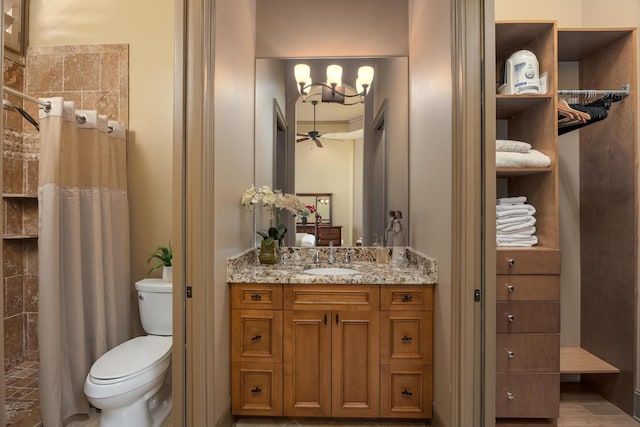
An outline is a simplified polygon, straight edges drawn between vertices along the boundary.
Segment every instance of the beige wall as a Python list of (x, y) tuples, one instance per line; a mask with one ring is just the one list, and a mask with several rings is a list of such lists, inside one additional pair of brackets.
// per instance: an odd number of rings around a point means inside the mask
[(148, 254), (161, 244), (167, 244), (171, 236), (171, 196), (173, 113), (173, 39), (174, 35), (173, 2), (165, 1), (140, 0), (133, 2), (126, 0), (114, 0), (107, 2), (71, 0), (48, 1), (44, 0), (30, 0), (29, 45), (35, 46), (82, 44), (127, 43), (130, 49), (129, 102), (129, 127), (128, 154), (131, 239), (131, 282), (146, 277)]
[(212, 150), (214, 161), (214, 175), (211, 182), (213, 186), (214, 252), (214, 282), (205, 284), (214, 288), (212, 324), (207, 326), (208, 332), (213, 335), (214, 347), (214, 374), (215, 384), (209, 385), (215, 393), (211, 397), (216, 422), (223, 418), (230, 402), (230, 336), (229, 288), (226, 284), (226, 259), (254, 245), (253, 218), (240, 204), (241, 195), (254, 181), (254, 144), (255, 126), (254, 116), (255, 54), (253, 25), (255, 21), (255, 0), (216, 1), (215, 18), (214, 109), (214, 138)]
[(434, 303), (434, 395), (434, 426), (452, 426), (452, 380), (451, 351), (452, 321), (451, 317), (452, 293), (451, 269), (452, 265), (452, 115), (451, 24), (449, 3), (438, 0), (410, 0), (409, 77), (410, 92), (409, 115), (409, 188), (409, 221), (411, 230), (409, 245), (422, 252), (438, 259), (439, 283), (435, 286)]

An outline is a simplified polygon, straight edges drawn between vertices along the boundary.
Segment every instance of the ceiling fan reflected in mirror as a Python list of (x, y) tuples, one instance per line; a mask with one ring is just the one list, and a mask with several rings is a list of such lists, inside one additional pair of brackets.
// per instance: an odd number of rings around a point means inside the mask
[(358, 139), (363, 137), (363, 129), (359, 129), (349, 132), (340, 132), (321, 134), (316, 128), (316, 106), (318, 102), (317, 100), (312, 100), (311, 102), (313, 106), (313, 130), (306, 133), (296, 133), (299, 138), (295, 139), (297, 143), (310, 140), (314, 142), (318, 148), (322, 148), (323, 146), (320, 139), (347, 140), (352, 139)]

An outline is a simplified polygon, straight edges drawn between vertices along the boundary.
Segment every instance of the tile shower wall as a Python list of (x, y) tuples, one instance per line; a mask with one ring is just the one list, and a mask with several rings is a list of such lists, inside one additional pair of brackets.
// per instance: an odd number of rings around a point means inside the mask
[[(25, 360), (37, 360), (38, 264), (37, 241), (38, 223), (38, 208), (37, 204), (39, 136), (35, 128), (15, 112), (3, 110), (4, 119), (3, 146), (3, 258), (5, 371)], [(128, 44), (109, 45), (55, 46), (28, 49), (26, 67), (6, 59), (3, 65), (4, 85), (35, 97), (61, 96), (76, 102), (76, 109), (94, 109), (114, 120), (124, 121), (128, 128)], [(38, 119), (38, 106), (8, 94), (8, 99), (15, 105), (23, 108), (34, 118)]]
[[(10, 368), (24, 361), (37, 359), (37, 301), (38, 279), (37, 248), (37, 195), (38, 148), (37, 134), (25, 132), (22, 117), (15, 112), (3, 110), (4, 119), (3, 148), (3, 196), (2, 200), (3, 218), (2, 230), (3, 242), (4, 339), (5, 349), (5, 370)], [(25, 70), (23, 66), (6, 59), (3, 65), (4, 85), (20, 91), (24, 90)], [(10, 95), (6, 97), (16, 106), (23, 107), (22, 99)]]

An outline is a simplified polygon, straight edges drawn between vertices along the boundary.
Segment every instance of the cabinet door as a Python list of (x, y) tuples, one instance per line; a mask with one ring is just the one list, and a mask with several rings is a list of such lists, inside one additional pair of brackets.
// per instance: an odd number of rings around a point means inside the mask
[(379, 417), (379, 345), (378, 312), (353, 312), (337, 311), (332, 313), (332, 409), (332, 416), (339, 417)]
[(329, 324), (330, 312), (326, 311), (299, 311), (285, 310), (284, 315), (284, 348), (283, 352), (284, 370), (284, 416), (297, 416), (323, 417), (331, 415), (331, 325)]

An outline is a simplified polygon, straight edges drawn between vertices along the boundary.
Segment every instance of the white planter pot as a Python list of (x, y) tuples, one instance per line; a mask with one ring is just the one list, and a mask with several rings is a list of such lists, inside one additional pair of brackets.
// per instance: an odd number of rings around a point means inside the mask
[(172, 266), (163, 266), (162, 275), (162, 279), (163, 281), (168, 283), (172, 283)]

